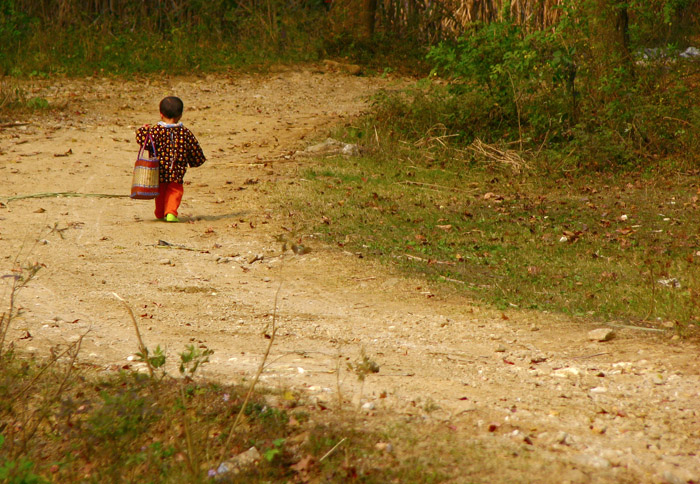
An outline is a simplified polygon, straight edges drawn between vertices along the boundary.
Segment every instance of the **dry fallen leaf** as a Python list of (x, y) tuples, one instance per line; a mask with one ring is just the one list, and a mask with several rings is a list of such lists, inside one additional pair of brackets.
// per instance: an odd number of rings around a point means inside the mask
[(539, 267), (535, 266), (529, 266), (527, 269), (528, 273), (532, 275), (538, 275), (541, 271), (541, 269)]
[(314, 463), (314, 459), (311, 455), (304, 456), (300, 461), (289, 467), (299, 473), (304, 473), (309, 471), (312, 467)]

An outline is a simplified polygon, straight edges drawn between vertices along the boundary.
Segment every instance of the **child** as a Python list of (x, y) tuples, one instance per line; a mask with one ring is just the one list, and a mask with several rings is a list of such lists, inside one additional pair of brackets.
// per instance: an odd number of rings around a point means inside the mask
[(183, 110), (183, 103), (178, 97), (170, 96), (164, 98), (159, 105), (161, 121), (155, 126), (144, 125), (136, 131), (136, 140), (139, 145), (145, 145), (150, 152), (150, 143), (146, 144), (149, 133), (153, 140), (159, 161), (159, 194), (155, 201), (155, 215), (157, 219), (169, 222), (178, 222), (178, 210), (184, 192), (183, 179), (188, 167), (199, 167), (207, 160), (195, 136), (180, 121)]

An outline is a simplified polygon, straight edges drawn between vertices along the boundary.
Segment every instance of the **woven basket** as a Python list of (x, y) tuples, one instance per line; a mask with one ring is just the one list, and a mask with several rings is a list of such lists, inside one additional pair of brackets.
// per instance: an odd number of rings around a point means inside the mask
[[(134, 167), (131, 192), (130, 198), (134, 199), (155, 199), (159, 194), (159, 159), (155, 151), (155, 146), (149, 133), (145, 144), (141, 147)], [(149, 151), (143, 147), (150, 141), (154, 156), (150, 156)]]

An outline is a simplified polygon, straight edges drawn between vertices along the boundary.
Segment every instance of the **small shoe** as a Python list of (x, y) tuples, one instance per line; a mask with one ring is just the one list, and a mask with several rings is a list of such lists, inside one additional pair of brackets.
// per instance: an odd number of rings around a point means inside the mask
[(167, 214), (166, 215), (165, 220), (168, 222), (179, 222), (179, 219), (173, 214), (169, 213)]

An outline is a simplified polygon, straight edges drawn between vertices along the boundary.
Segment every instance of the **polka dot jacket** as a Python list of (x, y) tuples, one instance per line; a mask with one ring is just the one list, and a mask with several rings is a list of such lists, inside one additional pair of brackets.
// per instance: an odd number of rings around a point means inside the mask
[[(160, 163), (159, 178), (160, 183), (183, 183), (184, 176), (188, 167), (199, 167), (207, 160), (197, 140), (190, 130), (185, 127), (181, 123), (175, 124), (166, 124), (161, 122), (154, 126), (138, 128), (136, 132), (136, 140), (139, 145), (145, 145), (150, 131)], [(144, 146), (151, 151), (148, 145)]]

